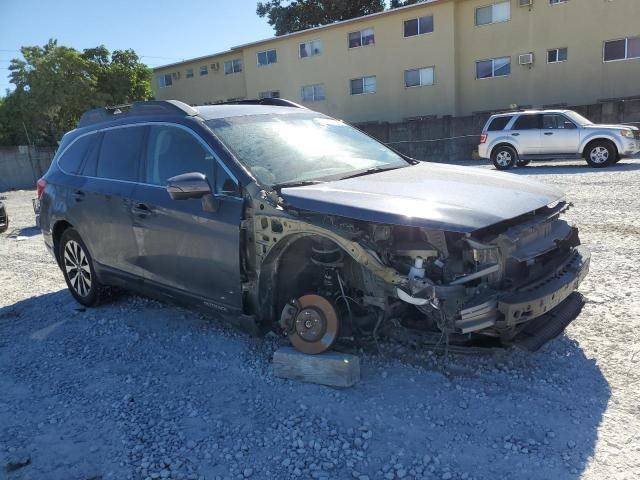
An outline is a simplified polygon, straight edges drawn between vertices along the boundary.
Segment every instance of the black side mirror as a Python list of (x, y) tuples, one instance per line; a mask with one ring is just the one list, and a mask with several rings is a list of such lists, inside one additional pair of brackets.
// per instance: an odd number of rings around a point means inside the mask
[(207, 177), (204, 174), (196, 172), (191, 172), (172, 177), (168, 179), (166, 189), (172, 200), (198, 199), (212, 193)]

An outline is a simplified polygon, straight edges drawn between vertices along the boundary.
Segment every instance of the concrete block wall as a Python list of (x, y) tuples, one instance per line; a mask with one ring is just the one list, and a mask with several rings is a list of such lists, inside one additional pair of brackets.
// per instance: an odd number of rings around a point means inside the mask
[[(471, 159), (478, 145), (480, 133), (490, 114), (486, 113), (462, 117), (435, 117), (409, 120), (397, 123), (382, 122), (357, 124), (355, 126), (393, 148), (416, 159), (437, 162), (446, 162)], [(639, 98), (605, 102), (594, 104), (567, 107), (580, 113), (595, 123), (632, 124), (640, 127), (640, 96)]]
[(46, 148), (28, 147), (0, 147), (0, 191), (4, 191), (20, 189), (35, 189), (36, 181), (45, 174), (49, 167), (56, 149), (51, 148)]

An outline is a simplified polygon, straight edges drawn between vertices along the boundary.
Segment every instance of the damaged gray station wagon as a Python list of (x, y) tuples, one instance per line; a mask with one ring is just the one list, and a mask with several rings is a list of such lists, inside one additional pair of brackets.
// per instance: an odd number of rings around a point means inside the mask
[(424, 163), (403, 156), (343, 122), (283, 100), (269, 99), (195, 108), (176, 101), (139, 102), (124, 111), (103, 108), (85, 113), (78, 128), (66, 134), (47, 174), (38, 182), (39, 220), (46, 244), (55, 257), (73, 296), (84, 306), (98, 303), (107, 287), (122, 287), (224, 315), (227, 320), (257, 334), (273, 330), (286, 334), (297, 350), (313, 354), (329, 349), (337, 341), (365, 341), (403, 331), (455, 345), (514, 345), (534, 351), (559, 334), (579, 314), (584, 301), (576, 289), (588, 271), (590, 254), (580, 243), (577, 230), (561, 217), (570, 206), (557, 189), (516, 176), (473, 168)]

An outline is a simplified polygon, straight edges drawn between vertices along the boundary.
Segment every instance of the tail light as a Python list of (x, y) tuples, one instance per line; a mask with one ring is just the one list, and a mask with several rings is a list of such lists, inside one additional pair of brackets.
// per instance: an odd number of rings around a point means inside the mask
[(47, 181), (42, 178), (37, 181), (37, 190), (36, 188), (37, 196), (38, 200), (40, 200), (47, 185)]
[(487, 139), (487, 135), (488, 134), (484, 133), (480, 135), (480, 144), (482, 144), (486, 143)]

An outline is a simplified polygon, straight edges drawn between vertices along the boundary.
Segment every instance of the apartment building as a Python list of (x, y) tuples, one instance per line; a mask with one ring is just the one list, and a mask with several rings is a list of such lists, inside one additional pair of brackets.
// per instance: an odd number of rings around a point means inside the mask
[(299, 102), (313, 109), (352, 122), (395, 121), (424, 116), (460, 115), (513, 108), (573, 105), (640, 96), (640, 0), (434, 0), (235, 47), (220, 53), (159, 67), (154, 70), (154, 94), (157, 99), (178, 99), (194, 105), (213, 104), (229, 100), (277, 96)]

